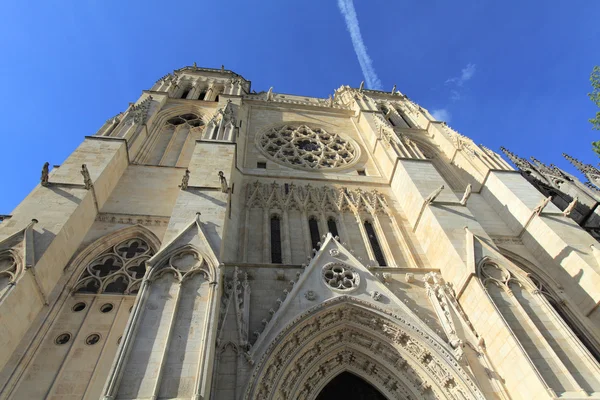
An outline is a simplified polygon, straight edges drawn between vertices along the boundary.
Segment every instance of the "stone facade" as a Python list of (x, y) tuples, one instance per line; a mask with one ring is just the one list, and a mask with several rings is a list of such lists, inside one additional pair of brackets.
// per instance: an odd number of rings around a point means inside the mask
[(60, 167), (43, 166), (40, 183), (0, 225), (0, 399), (316, 399), (343, 372), (365, 382), (382, 399), (600, 399), (600, 249), (585, 222), (594, 220), (597, 197), (577, 195), (586, 208), (553, 203), (495, 152), (477, 145), (395, 90), (384, 92), (342, 86), (328, 99), (250, 91), (250, 81), (231, 71), (193, 66), (174, 71), (159, 80), (124, 112), (108, 120), (94, 136), (89, 136)]

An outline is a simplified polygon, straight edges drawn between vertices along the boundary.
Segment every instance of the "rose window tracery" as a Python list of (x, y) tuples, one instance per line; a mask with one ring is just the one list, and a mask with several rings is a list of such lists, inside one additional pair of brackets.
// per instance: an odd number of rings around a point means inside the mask
[(358, 147), (335, 133), (330, 133), (320, 128), (311, 128), (306, 125), (292, 126), (286, 125), (266, 132), (259, 138), (258, 145), (268, 156), (275, 160), (293, 167), (309, 169), (334, 168), (340, 168), (348, 165), (357, 159)]
[(97, 294), (103, 293), (136, 294), (140, 283), (146, 271), (146, 261), (151, 257), (153, 252), (146, 242), (140, 239), (136, 238), (127, 240), (113, 247), (90, 262), (81, 275), (75, 287), (75, 292)]
[(345, 291), (349, 291), (358, 287), (360, 280), (359, 274), (350, 266), (340, 263), (329, 263), (323, 267), (323, 279), (328, 286), (333, 289)]

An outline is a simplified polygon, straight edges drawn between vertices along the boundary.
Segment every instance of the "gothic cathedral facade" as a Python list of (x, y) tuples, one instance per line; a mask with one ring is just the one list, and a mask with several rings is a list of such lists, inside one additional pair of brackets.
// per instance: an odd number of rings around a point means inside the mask
[(386, 92), (341, 86), (327, 99), (250, 90), (250, 81), (229, 70), (200, 68), (193, 64), (165, 76), (126, 109), (85, 140), (60, 166), (44, 165), (40, 184), (0, 224), (0, 399), (103, 400), (164, 399), (216, 400), (439, 399), (600, 399), (600, 245), (575, 217), (584, 212), (567, 202), (559, 208), (498, 154), (458, 133), (398, 91)]

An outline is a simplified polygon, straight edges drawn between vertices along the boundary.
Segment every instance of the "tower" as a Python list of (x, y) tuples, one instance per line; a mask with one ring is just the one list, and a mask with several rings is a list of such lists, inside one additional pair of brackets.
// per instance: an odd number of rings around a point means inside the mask
[(548, 199), (528, 182), (535, 178), (551, 190), (558, 179), (571, 182), (564, 172), (508, 156), (533, 178), (516, 171), (496, 153), (462, 135), (396, 90), (386, 92), (341, 86), (328, 99), (250, 90), (250, 81), (230, 70), (201, 68), (193, 65), (164, 76), (122, 113), (108, 120), (95, 135), (89, 137), (58, 167), (43, 166), (41, 182), (0, 225), (0, 399), (324, 399), (359, 393), (378, 399), (519, 399), (584, 398), (600, 396), (600, 259), (596, 240)]

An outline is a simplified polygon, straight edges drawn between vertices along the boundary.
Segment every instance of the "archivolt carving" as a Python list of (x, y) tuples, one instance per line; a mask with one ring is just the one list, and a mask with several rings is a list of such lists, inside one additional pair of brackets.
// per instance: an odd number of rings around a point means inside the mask
[(314, 399), (320, 389), (338, 372), (352, 369), (375, 385), (390, 398), (417, 398), (484, 399), (482, 394), (468, 375), (459, 365), (457, 360), (436, 340), (404, 318), (357, 299), (346, 296), (340, 296), (317, 306), (297, 318), (280, 332), (263, 354), (250, 377), (245, 399)]
[(146, 262), (151, 256), (153, 252), (145, 241), (138, 238), (134, 238), (121, 242), (94, 259), (88, 264), (75, 285), (74, 291), (80, 293), (93, 293), (95, 294), (104, 293), (136, 294), (142, 279), (146, 271)]
[(376, 190), (366, 191), (360, 189), (349, 189), (345, 187), (336, 188), (332, 187), (315, 187), (311, 185), (299, 186), (292, 184), (264, 183), (257, 181), (247, 185), (247, 198), (246, 203), (249, 208), (257, 207), (266, 208), (292, 209), (323, 212), (321, 211), (342, 212), (346, 211), (359, 212), (365, 211), (372, 214), (377, 213), (389, 213), (389, 208), (385, 196)]
[(320, 128), (311, 128), (306, 125), (286, 125), (282, 127), (272, 129), (264, 133), (258, 138), (257, 145), (266, 155), (275, 160), (292, 167), (306, 169), (339, 168), (347, 166), (357, 159), (359, 152), (359, 147), (335, 133), (330, 133)]

